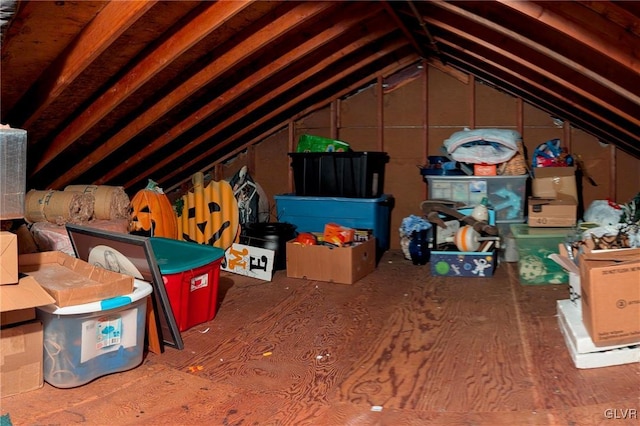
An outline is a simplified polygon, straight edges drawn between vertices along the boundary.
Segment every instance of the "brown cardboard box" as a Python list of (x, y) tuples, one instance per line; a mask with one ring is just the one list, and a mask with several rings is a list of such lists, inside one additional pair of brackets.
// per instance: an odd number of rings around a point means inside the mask
[(6, 231), (0, 231), (0, 285), (9, 284), (14, 284), (18, 282), (18, 258), (17, 235)]
[(558, 193), (558, 198), (554, 199), (546, 198), (529, 197), (528, 202), (528, 225), (531, 227), (571, 227), (575, 225), (577, 220), (577, 202), (575, 198)]
[(4, 397), (37, 389), (43, 386), (43, 327), (40, 321), (35, 320), (35, 307), (53, 303), (54, 299), (40, 286), (34, 278), (28, 276), (19, 279), (17, 284), (0, 286), (0, 323), (3, 327), (0, 331), (0, 396)]
[(36, 278), (40, 285), (55, 298), (55, 304), (60, 307), (82, 304), (133, 293), (133, 277), (110, 271), (57, 251), (19, 255), (19, 270)]
[(352, 284), (375, 270), (376, 264), (376, 239), (372, 238), (367, 241), (351, 247), (331, 247), (323, 245), (306, 245), (296, 244), (291, 241), (286, 243), (287, 273), (288, 277), (348, 284)]
[(575, 167), (538, 167), (533, 168), (534, 178), (532, 181), (532, 196), (540, 198), (558, 198), (558, 194), (562, 194), (578, 199), (578, 194), (575, 173)]
[(2, 397), (13, 395), (37, 389), (43, 387), (43, 327), (40, 321), (36, 320), (29, 322), (2, 328), (0, 339), (0, 393)]
[(33, 277), (26, 276), (19, 279), (18, 284), (0, 286), (0, 324), (3, 326), (19, 322), (35, 319), (35, 307), (54, 303), (55, 301), (39, 284)]
[(607, 346), (621, 344), (631, 344), (640, 343), (640, 249), (617, 250), (594, 252), (581, 254), (579, 258), (580, 268), (581, 294), (583, 320), (584, 324), (596, 346)]

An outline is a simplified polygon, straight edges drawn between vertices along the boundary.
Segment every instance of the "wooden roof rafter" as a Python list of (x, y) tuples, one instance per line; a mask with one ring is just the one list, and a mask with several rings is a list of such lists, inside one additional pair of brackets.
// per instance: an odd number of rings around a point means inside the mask
[(130, 167), (136, 164), (179, 137), (212, 114), (229, 104), (258, 85), (264, 82), (297, 61), (342, 35), (351, 30), (354, 25), (367, 19), (376, 12), (372, 11), (364, 15), (354, 15), (346, 21), (342, 21), (328, 27), (322, 32), (312, 37), (302, 44), (289, 51), (284, 55), (274, 59), (268, 66), (258, 69), (246, 78), (242, 82), (231, 87), (223, 93), (191, 114), (173, 127), (171, 131), (162, 134), (124, 162), (111, 170), (98, 179), (98, 184), (105, 183), (116, 177)]
[(93, 61), (102, 53), (121, 35), (156, 3), (155, 1), (146, 1), (144, 2), (124, 2), (121, 6), (115, 2), (109, 2), (85, 27), (67, 50), (67, 54), (60, 55), (42, 75), (40, 79), (31, 87), (26, 95), (13, 111), (23, 116), (7, 117), (7, 119), (17, 122), (26, 127), (31, 126), (40, 116), (45, 109), (50, 106)]
[[(224, 23), (228, 19), (248, 6), (249, 2), (212, 2), (208, 7), (200, 12), (194, 19), (194, 24), (180, 29), (170, 38), (165, 40), (108, 89), (101, 96), (82, 112), (63, 130), (57, 135), (46, 149), (39, 161), (31, 172), (32, 177), (66, 149), (135, 91), (174, 60), (181, 54)], [(61, 183), (66, 183), (65, 179), (59, 178), (51, 185), (55, 188)], [(89, 166), (91, 161), (86, 161), (82, 163)], [(209, 24), (215, 21), (215, 25)]]
[[(205, 159), (212, 156), (225, 147), (279, 114), (293, 107), (302, 100), (305, 96), (301, 95), (293, 98), (238, 132), (232, 137), (220, 142), (199, 156), (185, 163), (180, 168), (175, 168), (159, 180), (161, 183), (174, 178), (177, 174), (186, 170)], [(356, 69), (362, 68), (380, 57), (387, 55), (407, 45), (407, 41), (394, 41), (382, 47), (376, 54), (363, 59), (359, 62), (341, 73), (328, 78), (321, 84), (313, 87), (306, 96), (312, 95), (330, 86), (348, 74), (352, 73)], [(235, 114), (214, 128), (192, 141), (189, 145), (201, 144), (205, 142), (225, 127), (250, 111), (266, 103), (269, 100), (263, 97)], [(315, 66), (319, 69), (309, 69), (308, 75), (302, 75), (286, 84), (283, 88), (278, 88), (279, 91), (284, 92), (315, 73), (320, 69), (325, 69), (337, 60), (345, 56), (345, 51), (339, 51)], [(193, 147), (186, 147), (152, 168), (150, 172), (157, 171), (185, 153)], [(134, 185), (135, 181), (129, 181), (125, 186)]]
[[(102, 145), (96, 147), (86, 160), (76, 165), (56, 179), (52, 184), (53, 188), (63, 186), (89, 169), (99, 160), (122, 146), (143, 130), (151, 125), (173, 108), (185, 100), (199, 89), (231, 69), (242, 60), (263, 48), (273, 40), (321, 13), (333, 6), (329, 3), (323, 3), (308, 2), (302, 4), (287, 14), (276, 19), (261, 30), (253, 34), (240, 42), (236, 49), (230, 50), (195, 74), (178, 85), (168, 95), (139, 115), (135, 119)], [(203, 118), (196, 113), (193, 117), (192, 121), (198, 122)], [(130, 165), (126, 160), (123, 164)], [(167, 140), (163, 145), (171, 141)], [(160, 144), (156, 143), (154, 147)]]
[(565, 96), (561, 96), (555, 91), (549, 89), (544, 83), (524, 78), (508, 66), (489, 61), (485, 58), (467, 50), (458, 49), (455, 55), (448, 54), (450, 60), (466, 71), (480, 76), (493, 84), (498, 84), (502, 89), (510, 92), (515, 96), (525, 99), (531, 104), (542, 107), (551, 113), (555, 110), (554, 115), (562, 114), (571, 123), (598, 136), (603, 141), (609, 143), (614, 140), (619, 142), (622, 148), (632, 153), (635, 148), (629, 140), (633, 135), (626, 129), (612, 124), (610, 120), (603, 118), (596, 120), (584, 120), (586, 107), (580, 103)]

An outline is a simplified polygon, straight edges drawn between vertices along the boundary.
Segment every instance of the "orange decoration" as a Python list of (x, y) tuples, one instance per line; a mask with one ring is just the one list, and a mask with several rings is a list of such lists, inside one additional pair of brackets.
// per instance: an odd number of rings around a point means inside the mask
[(305, 245), (317, 245), (317, 239), (315, 235), (311, 233), (305, 232), (299, 234), (298, 235), (294, 240), (294, 242)]
[(178, 238), (178, 232), (177, 219), (172, 206), (167, 196), (157, 184), (157, 183), (150, 179), (147, 187), (139, 191), (132, 199), (130, 205), (130, 213), (129, 232), (137, 235), (161, 237), (176, 239)]

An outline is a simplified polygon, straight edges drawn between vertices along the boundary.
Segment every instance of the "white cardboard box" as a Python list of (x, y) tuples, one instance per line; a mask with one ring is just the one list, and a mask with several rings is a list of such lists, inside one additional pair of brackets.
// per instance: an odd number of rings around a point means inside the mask
[(618, 345), (601, 347), (595, 346), (581, 319), (581, 312), (572, 301), (567, 299), (557, 301), (557, 310), (559, 327), (564, 337), (565, 342), (576, 367), (580, 369), (596, 368), (640, 362), (640, 344), (632, 345)]

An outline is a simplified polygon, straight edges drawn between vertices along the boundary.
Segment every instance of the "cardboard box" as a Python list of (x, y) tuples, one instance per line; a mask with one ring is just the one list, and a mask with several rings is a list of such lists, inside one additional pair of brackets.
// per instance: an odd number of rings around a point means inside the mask
[(132, 293), (133, 289), (133, 277), (104, 269), (90, 264), (82, 260), (57, 251), (19, 255), (19, 271), (37, 278), (38, 283), (55, 299), (55, 304), (60, 307), (89, 303)]
[(54, 303), (55, 301), (39, 284), (33, 277), (26, 276), (19, 279), (18, 284), (0, 286), (0, 324), (4, 326), (15, 323), (31, 320), (36, 318), (35, 307)]
[(554, 199), (547, 198), (529, 197), (528, 202), (528, 223), (530, 227), (570, 227), (575, 226), (577, 219), (577, 200), (572, 197), (566, 196), (561, 193), (558, 198)]
[(585, 253), (579, 256), (583, 322), (596, 346), (605, 346), (640, 343), (640, 249), (625, 249), (608, 251)]
[(0, 231), (0, 285), (10, 284), (14, 284), (18, 282), (18, 258), (17, 235), (6, 231)]
[(33, 277), (22, 277), (16, 284), (0, 286), (0, 323), (3, 327), (0, 331), (0, 393), (2, 397), (18, 394), (43, 387), (43, 327), (40, 321), (35, 321), (36, 316), (35, 307), (51, 304), (54, 300), (37, 282)]
[(558, 198), (558, 194), (561, 194), (572, 197), (577, 200), (578, 196), (575, 172), (575, 167), (537, 167), (533, 169), (534, 177), (532, 184), (532, 196), (540, 198)]
[(373, 238), (360, 244), (348, 247), (331, 247), (323, 245), (305, 245), (297, 244), (292, 241), (287, 242), (286, 246), (287, 268), (287, 277), (331, 282), (345, 284), (353, 284), (376, 269), (376, 239)]
[(43, 387), (43, 327), (40, 321), (29, 322), (2, 328), (0, 339), (0, 393), (2, 397), (19, 394)]

